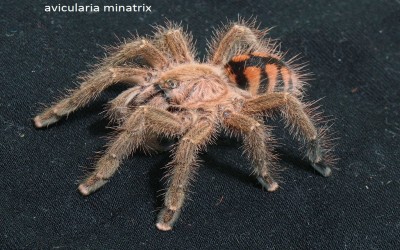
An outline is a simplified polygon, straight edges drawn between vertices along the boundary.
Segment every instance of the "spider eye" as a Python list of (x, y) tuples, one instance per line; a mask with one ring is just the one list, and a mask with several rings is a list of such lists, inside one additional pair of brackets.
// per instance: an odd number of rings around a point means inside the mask
[(174, 80), (170, 79), (166, 80), (166, 82), (170, 88), (174, 89), (175, 88), (178, 86), (178, 82)]

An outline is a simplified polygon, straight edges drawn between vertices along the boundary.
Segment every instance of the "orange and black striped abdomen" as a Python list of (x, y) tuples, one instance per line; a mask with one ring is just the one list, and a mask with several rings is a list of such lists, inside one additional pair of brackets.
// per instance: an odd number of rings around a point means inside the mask
[(260, 53), (254, 52), (255, 53), (235, 56), (225, 65), (229, 78), (238, 85), (239, 88), (247, 90), (254, 95), (275, 92), (290, 92), (295, 91), (297, 79), (293, 71), (289, 69), (287, 65), (281, 60), (275, 57), (270, 56), (264, 53)]

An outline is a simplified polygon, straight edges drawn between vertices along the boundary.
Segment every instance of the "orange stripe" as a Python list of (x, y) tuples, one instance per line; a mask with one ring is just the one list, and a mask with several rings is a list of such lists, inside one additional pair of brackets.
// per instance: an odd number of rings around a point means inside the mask
[(277, 66), (273, 64), (267, 64), (265, 68), (265, 70), (269, 80), (268, 85), (267, 93), (272, 93), (274, 90), (276, 83), (278, 72)]
[(290, 74), (289, 70), (286, 67), (282, 67), (280, 72), (282, 76), (282, 79), (284, 83), (284, 91), (287, 92), (289, 88), (290, 80), (291, 77)]
[(236, 62), (241, 62), (246, 60), (250, 58), (250, 56), (248, 55), (236, 55), (238, 56), (234, 56), (231, 60), (231, 61)]
[(257, 67), (251, 66), (244, 68), (244, 75), (248, 81), (249, 88), (248, 91), (254, 95), (258, 94), (257, 93), (260, 81), (261, 73), (261, 69)]

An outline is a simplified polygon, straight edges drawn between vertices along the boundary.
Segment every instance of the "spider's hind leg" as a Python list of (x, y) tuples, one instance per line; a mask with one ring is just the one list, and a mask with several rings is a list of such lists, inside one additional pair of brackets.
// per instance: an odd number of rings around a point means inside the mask
[(249, 115), (262, 114), (263, 112), (280, 109), (288, 125), (291, 129), (292, 134), (300, 136), (306, 142), (307, 148), (306, 155), (312, 167), (322, 175), (326, 177), (331, 175), (331, 169), (327, 166), (328, 160), (326, 156), (327, 149), (322, 146), (322, 136), (319, 130), (317, 129), (309, 115), (305, 111), (305, 107), (298, 98), (288, 93), (270, 93), (256, 97), (244, 103), (242, 112)]
[(233, 56), (241, 54), (246, 54), (255, 51), (259, 51), (274, 52), (275, 43), (270, 44), (270, 40), (264, 40), (265, 36), (269, 29), (260, 30), (255, 26), (254, 22), (246, 22), (242, 20), (236, 23), (233, 23), (229, 26), (221, 30), (216, 32), (217, 36), (213, 40), (209, 46), (211, 51), (208, 61), (214, 64), (225, 65)]
[(191, 34), (184, 32), (182, 27), (178, 25), (171, 22), (167, 22), (166, 26), (156, 26), (156, 31), (154, 35), (154, 41), (155, 45), (166, 53), (170, 54), (174, 61), (181, 63), (193, 62), (196, 53), (193, 45), (192, 38)]

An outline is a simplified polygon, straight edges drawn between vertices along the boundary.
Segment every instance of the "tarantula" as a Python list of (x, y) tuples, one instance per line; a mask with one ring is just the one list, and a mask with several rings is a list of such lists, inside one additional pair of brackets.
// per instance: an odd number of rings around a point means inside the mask
[(292, 134), (304, 139), (307, 149), (306, 156), (311, 166), (323, 176), (329, 176), (331, 172), (328, 163), (330, 148), (326, 147), (323, 138), (323, 129), (316, 127), (314, 119), (309, 114), (307, 105), (302, 102), (302, 89), (306, 75), (301, 72), (301, 67), (294, 65), (291, 60), (285, 62), (281, 53), (277, 51), (275, 43), (265, 38), (268, 29), (260, 30), (251, 22), (240, 21), (229, 24), (219, 30), (209, 46), (209, 54), (205, 62), (197, 62), (191, 36), (178, 25), (170, 23), (156, 27), (152, 37), (138, 37), (118, 46), (89, 73), (82, 77), (82, 84), (63, 99), (48, 108), (33, 119), (36, 127), (41, 128), (51, 125), (70, 113), (86, 105), (108, 87), (118, 83), (125, 83), (133, 85), (109, 103), (108, 113), (112, 120), (117, 123), (117, 133), (95, 165), (95, 169), (79, 186), (80, 194), (88, 195), (103, 186), (117, 170), (123, 160), (140, 147), (145, 150), (160, 150), (159, 138), (174, 138), (176, 142), (173, 147), (173, 159), (169, 164), (168, 180), (163, 207), (159, 214), (156, 225), (159, 230), (171, 230), (181, 211), (190, 181), (198, 164), (198, 154), (210, 144), (221, 130), (242, 138), (245, 150), (254, 168), (254, 174), (263, 187), (270, 191), (275, 191), (278, 187), (274, 174), (276, 157), (273, 151), (273, 141), (270, 135), (270, 127), (264, 125), (263, 118), (273, 111), (281, 111)]

